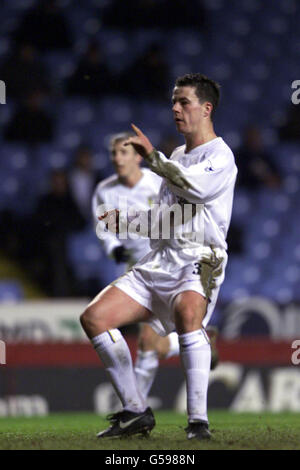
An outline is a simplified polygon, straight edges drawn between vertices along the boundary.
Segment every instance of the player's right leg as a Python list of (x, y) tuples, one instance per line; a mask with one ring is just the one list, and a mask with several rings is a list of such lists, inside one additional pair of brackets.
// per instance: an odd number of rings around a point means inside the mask
[[(156, 350), (158, 354), (159, 359), (166, 359), (170, 357), (175, 356), (180, 354), (178, 335), (176, 332), (171, 332), (168, 336), (159, 338), (156, 344)], [(217, 366), (219, 362), (219, 356), (217, 346), (218, 328), (211, 326), (207, 326), (206, 331), (210, 340), (211, 350), (211, 357), (210, 370), (214, 370)]]
[(186, 290), (178, 294), (173, 302), (176, 327), (179, 337), (181, 362), (182, 362), (186, 380), (187, 393), (188, 426), (186, 429), (188, 439), (210, 439), (211, 435), (209, 431), (209, 427), (207, 413), (207, 394), (209, 374), (211, 359), (211, 352), (210, 343), (206, 333), (203, 327), (203, 321), (207, 312), (208, 299), (199, 292)]
[(111, 425), (108, 429), (98, 434), (98, 437), (116, 437), (149, 432), (156, 425), (151, 409), (147, 408), (145, 402), (138, 389), (132, 363), (131, 355), (127, 344), (117, 327), (133, 322), (146, 321), (152, 313), (115, 286), (109, 286), (103, 291), (89, 304), (80, 318), (82, 326), (99, 356), (122, 403), (124, 410), (109, 417)]
[[(175, 331), (164, 337), (159, 335), (153, 330), (149, 324), (143, 324), (141, 327), (138, 340), (138, 347), (136, 360), (134, 366), (138, 387), (145, 400), (147, 399), (157, 373), (159, 365), (159, 360), (169, 358), (180, 353), (178, 335)], [(210, 339), (211, 351), (211, 360), (210, 369), (213, 370), (218, 366), (219, 358), (216, 343), (218, 332), (216, 328), (208, 326), (206, 329), (208, 335)]]

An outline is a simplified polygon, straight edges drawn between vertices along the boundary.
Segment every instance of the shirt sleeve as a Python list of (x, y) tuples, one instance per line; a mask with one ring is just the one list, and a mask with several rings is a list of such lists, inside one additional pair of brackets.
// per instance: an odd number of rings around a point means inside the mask
[(111, 232), (106, 230), (104, 222), (98, 220), (98, 216), (102, 215), (106, 210), (110, 210), (114, 208), (105, 202), (105, 198), (101, 191), (101, 190), (98, 186), (94, 192), (92, 199), (92, 212), (96, 234), (101, 232), (102, 236), (98, 237), (101, 243), (106, 254), (110, 256), (112, 252), (116, 247), (121, 246), (121, 244), (116, 235)]
[(151, 169), (159, 175), (165, 178), (170, 188), (176, 195), (194, 203), (199, 203), (204, 204), (216, 198), (228, 188), (236, 178), (237, 171), (233, 156), (230, 152), (222, 154), (221, 152), (213, 154), (209, 159), (191, 165), (187, 167), (176, 161), (168, 159), (160, 152), (154, 150), (146, 159)]

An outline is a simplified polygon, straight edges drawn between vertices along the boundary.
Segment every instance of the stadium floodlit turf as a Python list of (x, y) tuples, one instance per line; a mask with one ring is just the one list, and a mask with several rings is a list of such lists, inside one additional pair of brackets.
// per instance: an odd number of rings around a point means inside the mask
[(186, 416), (170, 412), (155, 412), (157, 424), (149, 438), (136, 437), (108, 440), (97, 440), (96, 433), (105, 428), (108, 424), (104, 417), (88, 413), (68, 414), (70, 413), (54, 414), (45, 417), (11, 418), (0, 418), (0, 450), (9, 449), (13, 450), (22, 449), (34, 450), (53, 449), (69, 450), (75, 449), (132, 450), (177, 450), (214, 449), (300, 449), (300, 414), (284, 413), (273, 414), (269, 413), (251, 414), (240, 414), (224, 411), (211, 411), (209, 415), (212, 440), (208, 442), (187, 441), (185, 436)]

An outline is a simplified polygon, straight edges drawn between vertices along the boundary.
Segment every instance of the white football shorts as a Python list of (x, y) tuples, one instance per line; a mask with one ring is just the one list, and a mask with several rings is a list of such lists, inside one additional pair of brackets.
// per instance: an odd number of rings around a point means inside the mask
[(204, 247), (200, 258), (193, 261), (184, 260), (181, 266), (165, 261), (163, 252), (155, 250), (151, 252), (122, 276), (112, 283), (140, 304), (152, 312), (153, 316), (148, 322), (159, 335), (164, 336), (175, 330), (173, 304), (177, 295), (184, 291), (191, 290), (199, 293), (209, 300), (206, 315), (203, 322), (205, 328), (210, 320), (217, 300), (220, 287), (224, 279), (227, 260), (227, 254), (225, 250), (211, 247)]

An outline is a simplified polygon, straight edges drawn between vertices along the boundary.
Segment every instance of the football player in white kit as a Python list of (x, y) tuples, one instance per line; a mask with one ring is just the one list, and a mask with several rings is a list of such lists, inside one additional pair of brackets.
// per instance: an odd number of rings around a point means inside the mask
[[(133, 145), (136, 150), (148, 163), (152, 171), (163, 177), (159, 198), (159, 211), (139, 213), (140, 230), (151, 235), (151, 252), (122, 277), (98, 294), (81, 315), (81, 323), (103, 363), (122, 402), (123, 410), (110, 418), (111, 426), (98, 434), (98, 438), (113, 437), (150, 432), (155, 425), (155, 420), (151, 409), (146, 404), (138, 389), (129, 349), (118, 328), (130, 322), (149, 322), (158, 333), (165, 335), (176, 329), (179, 339), (181, 360), (186, 379), (188, 425), (186, 429), (188, 439), (210, 439), (210, 435), (207, 413), (207, 393), (211, 356), (211, 349), (205, 328), (211, 317), (224, 276), (227, 259), (226, 237), (231, 217), (234, 188), (237, 170), (232, 152), (225, 142), (215, 134), (212, 117), (219, 100), (219, 85), (202, 74), (188, 74), (176, 80), (172, 98), (174, 119), (177, 129), (185, 137), (185, 145), (175, 149), (169, 160), (155, 149), (147, 137), (134, 125), (136, 136), (129, 138), (126, 144)], [(121, 234), (125, 227), (129, 232), (135, 226), (128, 215), (113, 209), (99, 218)], [(175, 204), (192, 210), (186, 218), (172, 217), (172, 230), (168, 238), (160, 230), (165, 208)], [(152, 237), (152, 227), (155, 223), (161, 236)], [(144, 222), (151, 219), (150, 230)]]
[[(130, 132), (123, 132), (112, 136), (110, 140), (110, 154), (116, 173), (102, 181), (96, 187), (92, 200), (92, 212), (96, 226), (99, 222), (97, 211), (100, 205), (106, 210), (110, 208), (119, 208), (123, 198), (129, 208), (133, 206), (139, 210), (148, 210), (157, 197), (163, 179), (149, 169), (140, 167), (142, 158), (135, 150), (133, 146), (124, 146), (125, 141), (134, 134)], [(139, 335), (137, 357), (134, 368), (139, 389), (145, 399), (147, 398), (159, 366), (159, 359), (166, 358), (179, 354), (179, 345), (177, 332), (172, 332), (167, 337), (162, 337), (155, 333), (149, 324), (142, 323)], [(120, 276), (128, 266), (129, 268), (151, 251), (149, 238), (141, 237), (134, 240), (130, 238), (122, 239), (108, 231), (101, 240), (104, 249), (107, 255), (113, 257), (119, 265)]]

